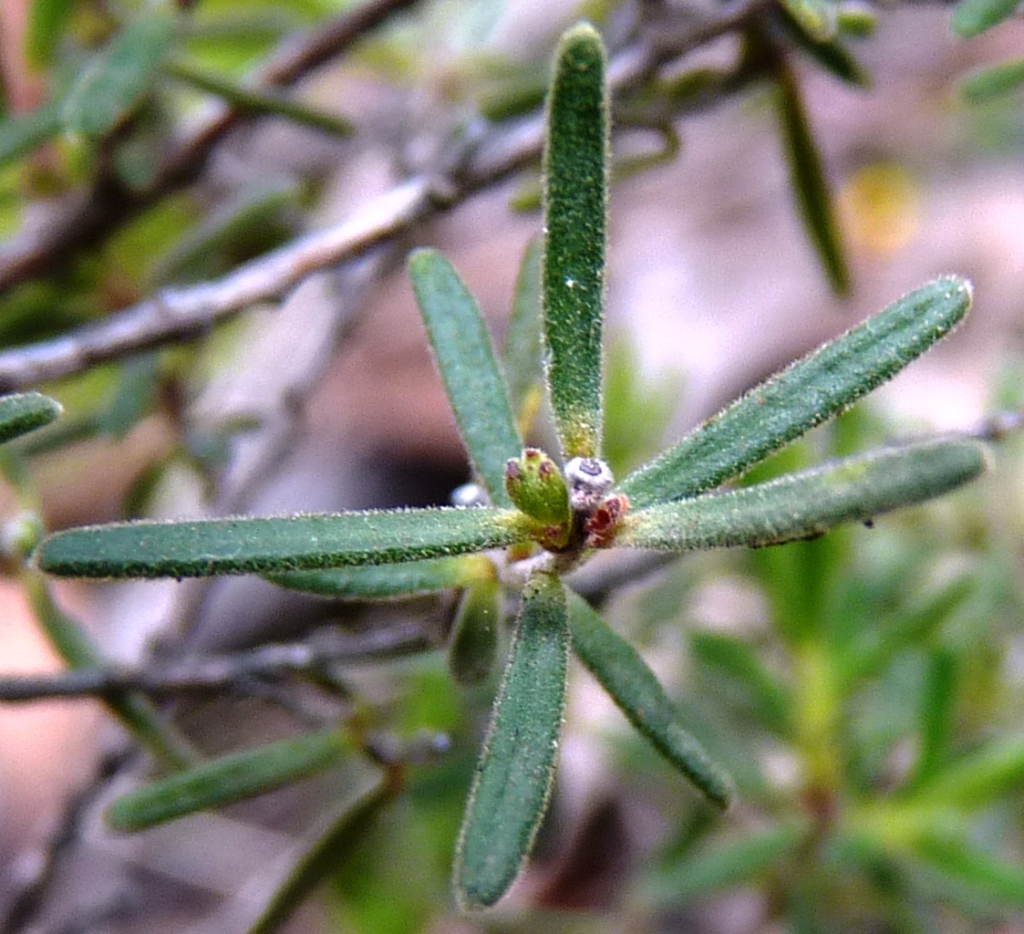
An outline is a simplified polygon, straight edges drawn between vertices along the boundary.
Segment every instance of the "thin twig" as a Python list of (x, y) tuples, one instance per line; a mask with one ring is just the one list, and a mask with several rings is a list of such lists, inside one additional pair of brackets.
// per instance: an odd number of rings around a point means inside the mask
[[(216, 147), (229, 131), (253, 115), (249, 109), (221, 105), (164, 160), (151, 183), (143, 191), (126, 187), (110, 169), (102, 171), (86, 196), (74, 200), (38, 229), (28, 230), (0, 249), (0, 295), (27, 279), (43, 276), (61, 267), (78, 249), (99, 245), (125, 222), (165, 196), (196, 180)], [(329, 23), (323, 30), (296, 40), (291, 37), (258, 73), (253, 89), (287, 87), (343, 51), (394, 14), (412, 7), (419, 0), (370, 0)]]
[[(472, 129), (448, 172), (417, 175), (374, 200), (335, 227), (301, 237), (244, 265), (222, 279), (187, 288), (167, 290), (98, 322), (49, 341), (0, 352), (0, 392), (14, 391), (78, 372), (92, 365), (165, 344), (195, 338), (215, 324), (257, 302), (278, 297), (312, 272), (352, 259), (378, 243), (397, 236), (436, 211), (451, 208), (474, 193), (501, 180), (540, 156), (543, 133), (543, 115), (537, 114), (512, 125), (478, 130), (474, 141)], [(709, 21), (696, 26), (671, 49), (641, 41), (620, 52), (610, 64), (609, 77), (614, 91), (642, 83), (665, 61), (698, 44), (736, 28), (736, 23), (756, 13), (768, 0), (747, 0)], [(4, 264), (0, 263), (0, 292), (4, 286)]]
[(347, 634), (335, 629), (327, 629), (302, 642), (269, 645), (242, 652), (189, 659), (162, 666), (156, 665), (139, 668), (120, 666), (75, 669), (51, 675), (31, 676), (0, 679), (0, 702), (15, 703), (64, 698), (105, 697), (136, 691), (155, 697), (221, 690), (229, 687), (243, 694), (247, 685), (264, 679), (320, 673), (332, 665), (360, 663), (430, 650), (436, 647), (420, 624), (411, 622), (356, 635)]

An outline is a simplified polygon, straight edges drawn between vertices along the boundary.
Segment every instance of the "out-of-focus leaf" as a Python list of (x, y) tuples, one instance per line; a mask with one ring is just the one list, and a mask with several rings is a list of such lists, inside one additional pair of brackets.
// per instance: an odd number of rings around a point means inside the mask
[(959, 90), (961, 98), (968, 103), (981, 103), (1013, 92), (1024, 88), (1024, 58), (1002, 63), (969, 76), (962, 81)]
[(417, 250), (409, 259), (409, 271), (414, 290), (463, 440), (476, 472), (494, 503), (503, 506), (511, 505), (505, 486), (505, 467), (508, 459), (518, 457), (523, 447), (509, 399), (508, 388), (498, 366), (490, 337), (475, 301), (449, 262), (435, 250)]
[(950, 838), (942, 834), (927, 836), (917, 841), (913, 848), (914, 856), (930, 867), (958, 891), (954, 896), (957, 902), (967, 896), (974, 905), (991, 909), (994, 904), (1020, 909), (1024, 907), (1024, 868), (1009, 859), (1002, 859), (982, 850), (960, 835)]
[(52, 103), (47, 103), (22, 116), (7, 116), (0, 119), (0, 167), (22, 158), (53, 138), (60, 132), (62, 124), (59, 105)]
[(212, 808), (254, 797), (315, 774), (337, 763), (350, 752), (350, 744), (342, 731), (332, 729), (270, 744), (208, 762), (132, 792), (115, 800), (106, 811), (107, 822), (116, 830), (128, 832), (138, 831), (203, 809)]
[(146, 578), (208, 576), (220, 574), (273, 573), (338, 567), (389, 564), (482, 551), (529, 540), (535, 523), (518, 511), (479, 508), (461, 509), (448, 508), (312, 515), (275, 518), (238, 518), (181, 522), (137, 522), (77, 528), (52, 535), (41, 544), (36, 557), (41, 569), (60, 576), (104, 578)]
[(92, 139), (102, 138), (122, 122), (149, 93), (159, 72), (161, 60), (173, 45), (177, 31), (177, 17), (166, 11), (152, 11), (136, 17), (96, 55), (81, 73), (62, 103), (61, 116), (65, 130)]
[(860, 65), (846, 46), (836, 35), (825, 41), (815, 40), (793, 20), (786, 10), (782, 20), (789, 28), (787, 31), (799, 47), (820, 66), (840, 80), (853, 86), (865, 88), (871, 86), (871, 77)]
[(696, 739), (684, 726), (679, 711), (665, 693), (654, 674), (633, 647), (621, 637), (584, 601), (574, 594), (569, 594), (569, 617), (573, 649), (582, 662), (598, 680), (630, 721), (672, 765), (684, 774), (708, 799), (720, 808), (728, 807), (734, 794), (733, 781), (724, 770), (714, 762)]
[(457, 849), (454, 878), (456, 900), (467, 911), (492, 906), (506, 893), (528, 855), (551, 792), (566, 691), (569, 638), (564, 587), (556, 578), (543, 574), (534, 576), (527, 585), (505, 673), (495, 701), (492, 718), (471, 790)]
[(699, 897), (728, 887), (757, 881), (779, 867), (794, 853), (806, 835), (806, 830), (802, 826), (786, 824), (749, 832), (730, 840), (705, 845), (679, 862), (661, 867), (644, 887), (649, 900), (659, 905), (680, 905)]
[(948, 755), (953, 731), (957, 697), (957, 658), (954, 652), (939, 646), (930, 653), (921, 700), (920, 747), (911, 783), (927, 782), (930, 777), (936, 774)]
[(534, 237), (530, 242), (524, 254), (516, 284), (512, 312), (506, 333), (502, 355), (512, 408), (516, 416), (520, 434), (525, 435), (539, 412), (543, 401), (542, 299), (541, 290), (542, 240)]
[(907, 295), (877, 315), (768, 379), (709, 420), (656, 460), (627, 476), (617, 489), (628, 496), (634, 509), (693, 495), (712, 488), (741, 473), (817, 425), (826, 422), (897, 373), (956, 327), (971, 307), (972, 288), (966, 280), (950, 276), (936, 280)]
[(53, 422), (62, 413), (62, 408), (58, 402), (37, 392), (30, 392), (7, 395), (0, 398), (0, 444)]
[(708, 632), (697, 632), (691, 638), (691, 650), (696, 658), (709, 672), (709, 676), (718, 684), (723, 682), (744, 698), (744, 714), (757, 720), (766, 728), (777, 735), (786, 736), (792, 730), (790, 703), (790, 697), (778, 680), (762, 663), (753, 647), (731, 637)]
[(602, 439), (602, 334), (606, 232), (609, 121), (603, 44), (597, 32), (587, 24), (581, 24), (563, 34), (558, 51), (554, 79), (549, 98), (547, 143), (545, 151), (545, 234), (543, 268), (544, 334), (546, 343), (550, 399), (565, 459), (598, 457)]
[(1012, 16), (1019, 6), (1019, 0), (960, 0), (953, 9), (950, 22), (953, 32), (963, 39), (972, 38), (990, 29)]
[(968, 810), (988, 805), (999, 796), (1019, 789), (1024, 779), (1024, 739), (1012, 736), (993, 740), (981, 748), (965, 755), (933, 773), (932, 779), (918, 786), (911, 799), (916, 804), (933, 804), (938, 806)]
[(789, 65), (784, 62), (777, 71), (777, 104), (785, 150), (792, 183), (806, 228), (819, 255), (834, 292), (839, 295), (846, 295), (850, 288), (849, 271), (835, 216), (834, 203), (797, 79)]
[(452, 677), (457, 683), (466, 686), (476, 685), (486, 680), (494, 669), (500, 636), (501, 612), (501, 588), (497, 579), (479, 583), (470, 587), (463, 593), (453, 626), (448, 648), (448, 667)]
[(74, 0), (32, 0), (25, 39), (25, 54), (28, 61), (34, 68), (41, 69), (50, 63), (60, 37), (74, 10), (75, 4)]
[(839, 10), (838, 3), (833, 0), (782, 0), (783, 6), (798, 26), (814, 40), (820, 43), (826, 42), (833, 38), (837, 30)]

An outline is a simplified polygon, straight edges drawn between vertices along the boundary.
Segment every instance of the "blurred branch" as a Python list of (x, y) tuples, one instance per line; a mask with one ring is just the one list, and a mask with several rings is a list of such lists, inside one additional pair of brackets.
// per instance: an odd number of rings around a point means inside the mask
[[(96, 364), (168, 343), (195, 338), (215, 323), (257, 302), (277, 297), (313, 272), (357, 257), (374, 245), (397, 236), (436, 211), (448, 209), (540, 156), (544, 117), (539, 112), (514, 124), (490, 128), (482, 123), (467, 129), (465, 140), (448, 156), (447, 165), (410, 178), (334, 227), (302, 237), (244, 265), (221, 280), (186, 288), (166, 290), (107, 318), (56, 339), (0, 353), (0, 391), (10, 391), (66, 376)], [(734, 31), (773, 0), (746, 0), (680, 33), (670, 47), (662, 37), (643, 36), (618, 54), (609, 65), (609, 80), (615, 91), (638, 86), (651, 77), (662, 64), (718, 36)], [(741, 64), (733, 80), (722, 86), (722, 98), (748, 82), (752, 76)], [(0, 291), (26, 273), (11, 278), (11, 261), (4, 262), (0, 254)], [(60, 234), (51, 246), (64, 256)], [(708, 101), (696, 101), (692, 107), (707, 107)]]
[[(101, 243), (120, 225), (163, 197), (196, 180), (214, 150), (229, 131), (252, 115), (252, 108), (223, 105), (175, 149), (159, 168), (152, 182), (141, 191), (124, 185), (109, 167), (102, 170), (89, 192), (61, 210), (40, 229), (28, 230), (0, 250), (0, 295), (26, 279), (47, 274), (63, 265), (76, 250)], [(308, 37), (287, 40), (256, 75), (252, 89), (287, 87), (340, 53), (392, 15), (415, 5), (419, 0), (369, 0)]]
[(355, 635), (347, 634), (335, 629), (326, 629), (301, 642), (269, 645), (243, 652), (190, 659), (163, 666), (156, 663), (140, 668), (117, 666), (77, 669), (50, 675), (0, 679), (0, 702), (14, 703), (63, 698), (106, 697), (137, 691), (154, 697), (220, 690), (228, 687), (244, 692), (248, 683), (295, 675), (318, 675), (333, 665), (361, 662), (430, 650), (436, 647), (421, 624), (411, 622)]

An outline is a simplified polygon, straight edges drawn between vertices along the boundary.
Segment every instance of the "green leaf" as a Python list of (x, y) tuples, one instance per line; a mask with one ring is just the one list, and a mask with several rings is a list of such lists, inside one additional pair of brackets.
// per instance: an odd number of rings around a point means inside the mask
[(149, 93), (155, 81), (163, 57), (173, 44), (177, 29), (177, 18), (169, 12), (151, 11), (132, 19), (82, 71), (63, 103), (62, 117), (65, 130), (93, 139), (102, 138), (124, 120)]
[(964, 441), (937, 441), (889, 449), (847, 459), (743, 489), (654, 506), (625, 516), (616, 540), (617, 545), (676, 551), (739, 546), (758, 547), (818, 536), (840, 522), (865, 521), (883, 513), (941, 495), (978, 476), (987, 466), (986, 452), (980, 444)]
[(48, 397), (36, 392), (26, 392), (0, 397), (0, 444), (53, 422), (63, 411), (59, 403)]
[(955, 717), (957, 702), (958, 658), (952, 650), (939, 645), (929, 653), (927, 669), (921, 699), (919, 752), (910, 784), (915, 785), (927, 780), (937, 772), (948, 755), (955, 726)]
[(368, 828), (380, 813), (382, 808), (393, 798), (397, 789), (394, 783), (382, 780), (344, 805), (307, 851), (302, 855), (284, 882), (271, 896), (260, 917), (246, 934), (275, 934), (317, 885), (335, 873), (362, 840)]
[(982, 850), (960, 835), (951, 839), (945, 835), (931, 835), (917, 841), (913, 847), (914, 855), (947, 880), (974, 904), (985, 906), (985, 911), (991, 911), (993, 902), (1016, 908), (1024, 908), (1024, 868), (1012, 861), (1000, 858)]
[[(129, 692), (105, 698), (105, 703), (109, 710), (132, 736), (166, 769), (177, 770), (186, 768), (196, 760), (196, 754), (189, 744), (172, 725), (164, 722), (149, 698), (139, 693)], [(47, 581), (37, 573), (27, 571), (24, 577), (26, 591), (41, 628), (51, 645), (63, 661), (72, 669), (106, 667), (108, 662), (85, 628), (75, 619), (62, 611), (54, 600)]]
[(755, 648), (732, 637), (706, 632), (696, 632), (691, 638), (691, 650), (696, 659), (706, 668), (718, 686), (733, 686), (745, 700), (744, 713), (778, 736), (792, 736), (792, 716), (790, 696), (775, 677), (763, 664)]
[(953, 9), (951, 17), (951, 27), (953, 32), (962, 39), (972, 38), (988, 30), (1012, 16), (1019, 5), (1019, 0), (962, 0)]
[(254, 797), (315, 774), (339, 762), (349, 751), (349, 742), (341, 731), (333, 729), (269, 744), (208, 762), (132, 792), (115, 800), (106, 811), (107, 822), (115, 831), (134, 832), (204, 809), (216, 807)]
[(564, 589), (559, 581), (547, 574), (534, 575), (526, 587), (507, 666), (495, 702), (491, 722), (474, 778), (458, 843), (454, 875), (455, 896), (461, 908), (469, 910), (492, 906), (506, 893), (528, 855), (550, 796), (565, 699), (569, 642)]
[(1002, 795), (1018, 791), (1024, 779), (1024, 738), (1008, 737), (990, 742), (983, 747), (962, 757), (933, 774), (932, 779), (915, 790), (911, 799), (916, 804), (931, 804), (968, 810), (986, 806)]
[(938, 279), (905, 296), (885, 310), (762, 383), (701, 426), (659, 458), (625, 478), (617, 491), (627, 495), (634, 509), (694, 495), (714, 487), (739, 474), (814, 427), (830, 419), (894, 375), (955, 328), (971, 307), (972, 290), (967, 280), (951, 277)]
[(734, 886), (752, 882), (779, 868), (800, 846), (806, 835), (805, 828), (794, 825), (781, 825), (759, 830), (753, 830), (739, 837), (699, 848), (696, 854), (659, 870), (651, 882), (646, 886), (650, 899), (659, 905), (686, 903), (700, 896)]
[(45, 539), (36, 553), (40, 569), (59, 576), (101, 578), (141, 578), (209, 576), (223, 574), (269, 573), (395, 563), (481, 551), (529, 540), (532, 521), (517, 511), (480, 508), (448, 508), (361, 512), (270, 518), (237, 518), (175, 522), (148, 521), (84, 527), (57, 533)]
[(268, 580), (282, 587), (326, 597), (365, 600), (400, 598), (464, 587), (476, 582), (493, 578), (495, 573), (494, 563), (483, 555), (462, 555), (450, 557), (376, 566), (346, 567), (317, 571), (300, 571), (268, 576)]
[[(781, 21), (787, 33), (805, 53), (819, 65), (838, 79), (856, 87), (866, 88), (871, 86), (871, 76), (860, 65), (844, 44), (834, 36), (826, 41), (815, 40), (792, 17), (788, 11), (784, 11)], [(842, 21), (839, 30), (843, 31)]]
[(807, 35), (818, 42), (826, 42), (835, 35), (838, 24), (838, 4), (832, 0), (782, 0), (783, 8)]
[(512, 407), (517, 417), (520, 433), (524, 435), (542, 405), (543, 355), (541, 336), (542, 326), (541, 273), (543, 240), (535, 238), (530, 241), (524, 254), (516, 284), (512, 311), (507, 330), (502, 354)]
[(849, 272), (835, 217), (833, 200), (796, 77), (788, 63), (783, 63), (777, 71), (777, 106), (791, 179), (804, 223), (821, 260), (833, 291), (839, 295), (846, 295), (850, 288)]
[(602, 432), (602, 331), (607, 211), (609, 117), (605, 79), (605, 55), (600, 35), (588, 24), (579, 24), (564, 34), (559, 46), (553, 84), (549, 98), (547, 140), (545, 152), (545, 234), (543, 268), (544, 327), (551, 403), (565, 458), (599, 456)]
[(683, 773), (706, 797), (719, 807), (727, 807), (735, 794), (732, 780), (711, 758), (682, 723), (678, 710), (665, 693), (654, 674), (633, 647), (619, 635), (579, 596), (569, 594), (569, 621), (574, 652), (597, 679), (629, 720), (673, 766)]
[(475, 301), (449, 262), (435, 250), (417, 250), (410, 257), (408, 266), (415, 293), (458, 426), (474, 469), (496, 505), (512, 505), (505, 490), (505, 466), (508, 459), (519, 456), (523, 446), (512, 410), (504, 377), (499, 370), (490, 338)]
[(60, 108), (55, 103), (47, 103), (24, 115), (18, 116), (8, 116), (0, 120), (0, 167), (23, 158), (56, 136), (61, 130)]
[(62, 32), (74, 12), (75, 0), (32, 0), (25, 40), (25, 54), (29, 63), (39, 70), (50, 63)]
[(965, 78), (958, 89), (963, 100), (973, 104), (980, 103), (1009, 94), (1024, 87), (1024, 59), (1018, 59), (997, 65)]
[(476, 685), (486, 680), (494, 669), (500, 634), (501, 612), (501, 587), (497, 579), (479, 583), (467, 589), (462, 596), (452, 629), (448, 650), (448, 666), (450, 674), (456, 683), (466, 686)]

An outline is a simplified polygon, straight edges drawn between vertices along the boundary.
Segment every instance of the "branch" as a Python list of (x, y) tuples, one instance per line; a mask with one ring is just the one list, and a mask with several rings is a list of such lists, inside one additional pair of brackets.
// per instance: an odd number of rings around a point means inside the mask
[[(337, 226), (304, 236), (247, 263), (221, 280), (180, 289), (169, 289), (102, 320), (52, 340), (0, 352), (0, 392), (9, 392), (76, 373), (90, 366), (177, 341), (193, 339), (218, 322), (259, 301), (276, 298), (313, 272), (357, 257), (376, 244), (394, 238), (437, 211), (450, 209), (476, 192), (503, 179), (522, 166), (539, 158), (544, 128), (543, 115), (539, 113), (510, 126), (469, 128), (469, 138), (443, 171), (419, 174), (374, 200)], [(666, 61), (736, 27), (759, 11), (769, 0), (746, 0), (680, 36), (671, 48), (642, 39), (622, 51), (609, 65), (609, 82), (616, 92), (642, 84)], [(752, 76), (746, 73), (727, 89), (734, 91)], [(5, 266), (0, 262), (0, 292), (4, 286)]]
[(354, 635), (328, 628), (302, 642), (270, 645), (238, 653), (202, 657), (167, 665), (136, 668), (117, 666), (74, 669), (51, 675), (31, 676), (0, 679), (0, 702), (15, 703), (67, 698), (104, 697), (136, 691), (155, 697), (214, 691), (230, 687), (244, 693), (253, 682), (296, 675), (315, 675), (336, 664), (351, 664), (430, 650), (437, 647), (418, 622), (405, 624)]
[[(160, 199), (197, 179), (216, 146), (230, 130), (252, 116), (250, 109), (222, 105), (173, 152), (159, 168), (153, 181), (142, 191), (125, 186), (109, 169), (102, 171), (90, 191), (59, 212), (39, 229), (23, 232), (16, 240), (0, 249), (0, 295), (26, 279), (43, 276), (63, 266), (77, 249), (97, 246), (124, 223)], [(258, 73), (252, 89), (287, 87), (351, 46), (355, 41), (395, 13), (413, 6), (419, 0), (370, 0), (311, 35), (297, 42), (290, 38)]]

